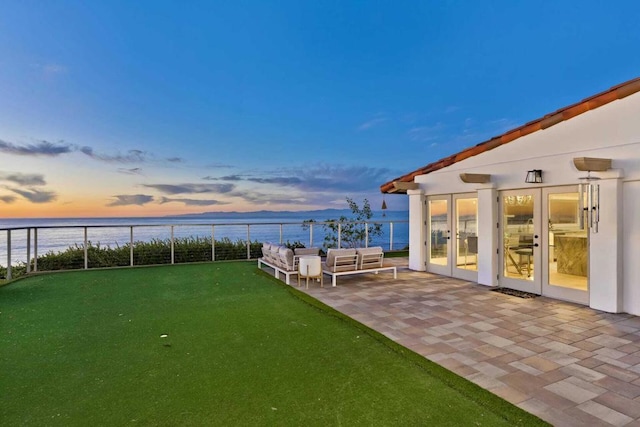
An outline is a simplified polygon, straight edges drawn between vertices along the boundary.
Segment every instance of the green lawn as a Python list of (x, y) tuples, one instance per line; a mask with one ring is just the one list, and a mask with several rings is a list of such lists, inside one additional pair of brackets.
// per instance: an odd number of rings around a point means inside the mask
[(257, 270), (253, 261), (48, 274), (31, 277), (0, 287), (0, 415), (1, 425), (244, 425), (348, 425), (534, 425), (543, 422), (487, 392), (408, 351)]

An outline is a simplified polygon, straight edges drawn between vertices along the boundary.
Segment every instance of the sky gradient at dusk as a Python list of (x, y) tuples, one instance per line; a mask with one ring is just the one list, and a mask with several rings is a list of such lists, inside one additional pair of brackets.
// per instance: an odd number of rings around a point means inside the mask
[[(377, 209), (382, 201), (379, 184), (639, 75), (640, 3), (632, 1), (534, 2), (396, 2), (386, 1), (260, 2), (5, 1), (0, 6), (0, 217), (149, 216), (215, 211), (300, 210), (346, 207), (345, 197), (368, 198)], [(389, 209), (407, 209), (406, 196), (386, 196)]]

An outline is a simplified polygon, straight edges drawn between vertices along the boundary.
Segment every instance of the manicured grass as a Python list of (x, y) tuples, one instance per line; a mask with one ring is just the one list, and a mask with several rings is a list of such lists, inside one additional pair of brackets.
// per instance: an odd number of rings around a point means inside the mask
[(409, 256), (409, 251), (407, 250), (400, 250), (396, 251), (391, 251), (385, 252), (385, 258), (398, 258), (403, 257), (405, 258)]
[(470, 383), (438, 367), (257, 270), (253, 262), (222, 263), (63, 273), (30, 277), (0, 288), (0, 419), (3, 425), (308, 425), (534, 425), (543, 422)]

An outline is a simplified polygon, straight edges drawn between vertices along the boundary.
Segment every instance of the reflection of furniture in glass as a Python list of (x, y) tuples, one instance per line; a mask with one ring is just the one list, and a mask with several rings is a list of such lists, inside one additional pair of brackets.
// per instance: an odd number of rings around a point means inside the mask
[[(531, 277), (531, 257), (533, 254), (533, 235), (528, 233), (524, 234), (520, 234), (519, 239), (518, 248), (514, 251), (519, 257), (519, 263), (522, 269), (526, 265), (527, 277)], [(523, 256), (526, 256), (527, 260), (526, 264), (523, 264), (522, 259)]]
[[(533, 254), (533, 235), (528, 233), (522, 234), (514, 234), (509, 236), (505, 236), (505, 252), (507, 259), (513, 266), (520, 275), (524, 275), (523, 270), (526, 269), (527, 277), (531, 277), (531, 257)], [(518, 262), (514, 258), (512, 252), (518, 255)], [(527, 260), (526, 264), (523, 263), (523, 258), (525, 255)]]
[(464, 264), (466, 268), (467, 264), (467, 256), (471, 254), (472, 255), (476, 255), (475, 264), (477, 264), (478, 242), (478, 237), (476, 236), (468, 236), (465, 240), (465, 260)]
[(309, 285), (309, 278), (319, 279), (321, 283), (321, 287), (323, 287), (323, 275), (321, 261), (321, 256), (305, 255), (299, 256), (298, 269), (298, 286), (300, 286), (300, 277), (306, 278), (306, 289)]
[[(515, 250), (515, 253), (519, 255), (519, 263), (521, 267), (521, 269), (526, 266), (527, 273), (527, 277), (531, 277), (531, 257), (533, 254), (533, 249), (531, 248), (523, 248)], [(522, 259), (523, 255), (527, 257), (527, 263), (525, 264), (522, 263)]]
[(520, 248), (529, 248), (533, 247), (533, 235), (528, 233), (524, 234), (520, 234), (519, 236), (519, 240), (518, 245)]
[(519, 274), (523, 274), (520, 267), (513, 257), (511, 251), (517, 249), (518, 245), (518, 236), (513, 236), (505, 233), (504, 244), (504, 251), (506, 256), (505, 263), (505, 274), (508, 273), (508, 267), (507, 260), (511, 262), (511, 263)]

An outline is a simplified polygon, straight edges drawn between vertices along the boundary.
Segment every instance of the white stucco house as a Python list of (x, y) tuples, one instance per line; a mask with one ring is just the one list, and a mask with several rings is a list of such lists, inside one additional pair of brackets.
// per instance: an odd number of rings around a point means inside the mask
[(640, 77), (578, 102), (381, 185), (382, 193), (405, 193), (409, 196), (410, 246), (409, 265), (411, 269), (467, 279), (488, 286), (499, 286), (575, 302), (608, 312), (625, 312), (640, 316)]

